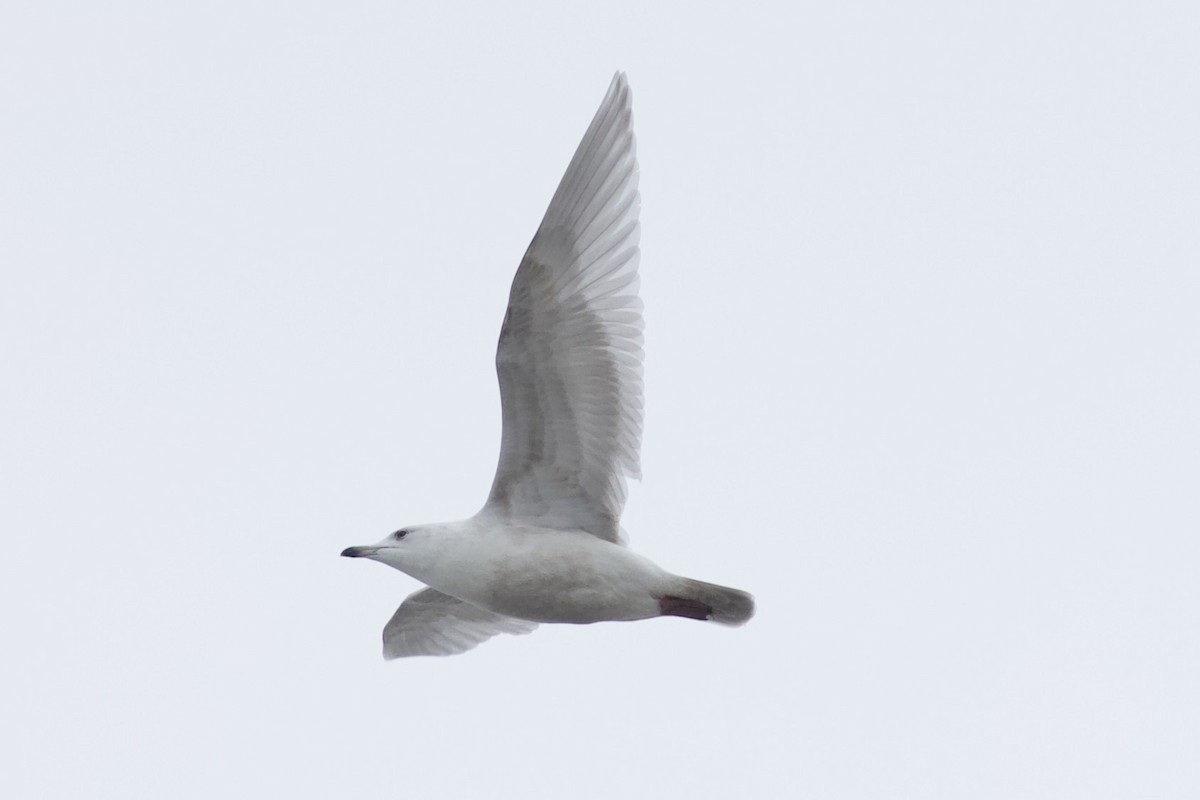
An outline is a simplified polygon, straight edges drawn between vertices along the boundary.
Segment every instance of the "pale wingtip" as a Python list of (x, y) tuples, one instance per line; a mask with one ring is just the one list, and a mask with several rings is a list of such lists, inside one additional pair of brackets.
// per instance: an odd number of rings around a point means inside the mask
[(632, 104), (631, 91), (628, 78), (625, 72), (621, 70), (617, 70), (614, 74), (607, 92), (605, 102), (601, 104), (606, 106), (609, 99), (615, 97), (619, 97), (619, 105), (626, 109), (630, 108)]

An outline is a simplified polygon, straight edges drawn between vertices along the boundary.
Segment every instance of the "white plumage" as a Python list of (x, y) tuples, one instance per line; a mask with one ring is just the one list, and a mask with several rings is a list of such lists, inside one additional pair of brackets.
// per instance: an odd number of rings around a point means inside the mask
[(642, 304), (638, 296), (639, 193), (630, 90), (623, 75), (618, 74), (577, 150), (522, 261), (513, 282), (496, 357), (503, 409), (503, 434), (500, 460), (487, 507), (494, 515), (537, 520), (550, 527), (578, 528), (615, 543), (619, 537), (619, 521), (625, 502), (625, 476), (640, 477), (639, 456), (643, 417), (642, 352), (643, 335)]
[(397, 610), (384, 629), (384, 657), (390, 659), (404, 656), (423, 655), (447, 655), (462, 652), (499, 633), (522, 634), (531, 632), (537, 627), (537, 623), (497, 614), (426, 587), (410, 595)]
[(639, 195), (630, 90), (623, 74), (618, 73), (578, 148), (517, 271), (500, 334), (496, 360), (503, 410), (503, 434), (496, 476), (484, 508), (470, 520), (408, 527), (372, 546), (348, 548), (342, 555), (374, 558), (429, 584), (406, 599), (384, 630), (384, 657), (455, 654), (499, 633), (528, 633), (540, 622), (586, 623), (673, 615), (741, 625), (753, 614), (753, 599), (744, 592), (673, 575), (625, 547), (619, 522), (626, 498), (626, 476), (640, 477), (639, 455), (643, 421), (643, 321), (638, 289)]

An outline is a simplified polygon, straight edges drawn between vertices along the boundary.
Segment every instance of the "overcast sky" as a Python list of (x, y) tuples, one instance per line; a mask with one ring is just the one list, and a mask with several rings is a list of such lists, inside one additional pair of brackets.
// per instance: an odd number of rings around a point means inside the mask
[[(680, 798), (1194, 798), (1200, 795), (1200, 500), (1200, 57), (1200, 12), (1187, 3), (790, 3), (739, 11), (693, 3), (478, 3), (4, 3), (0, 19), (0, 609), (5, 655), (0, 664), (0, 796), (15, 798)], [(382, 565), (337, 558), (342, 547), (372, 542), (403, 524), (466, 517), (484, 502), (499, 446), (499, 403), (492, 360), (511, 275), (615, 69), (631, 78), (642, 175), (642, 283), (647, 322), (644, 482), (633, 485), (625, 520), (634, 547), (673, 571), (754, 591), (759, 616), (736, 631), (679, 619), (542, 628), (451, 659), (381, 660), (380, 629), (415, 581)]]

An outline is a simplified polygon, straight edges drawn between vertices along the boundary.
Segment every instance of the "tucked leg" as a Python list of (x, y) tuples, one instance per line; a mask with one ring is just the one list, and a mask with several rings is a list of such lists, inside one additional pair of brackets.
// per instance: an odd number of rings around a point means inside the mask
[(697, 600), (683, 598), (671, 596), (665, 596), (659, 599), (660, 610), (663, 616), (677, 616), (699, 620), (710, 620), (713, 611), (712, 607)]

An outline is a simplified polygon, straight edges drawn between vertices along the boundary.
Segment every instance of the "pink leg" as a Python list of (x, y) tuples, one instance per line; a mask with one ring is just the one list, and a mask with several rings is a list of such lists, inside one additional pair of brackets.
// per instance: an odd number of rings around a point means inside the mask
[(699, 620), (707, 620), (711, 618), (712, 608), (700, 601), (670, 596), (665, 596), (659, 599), (660, 610), (663, 616), (677, 616)]

